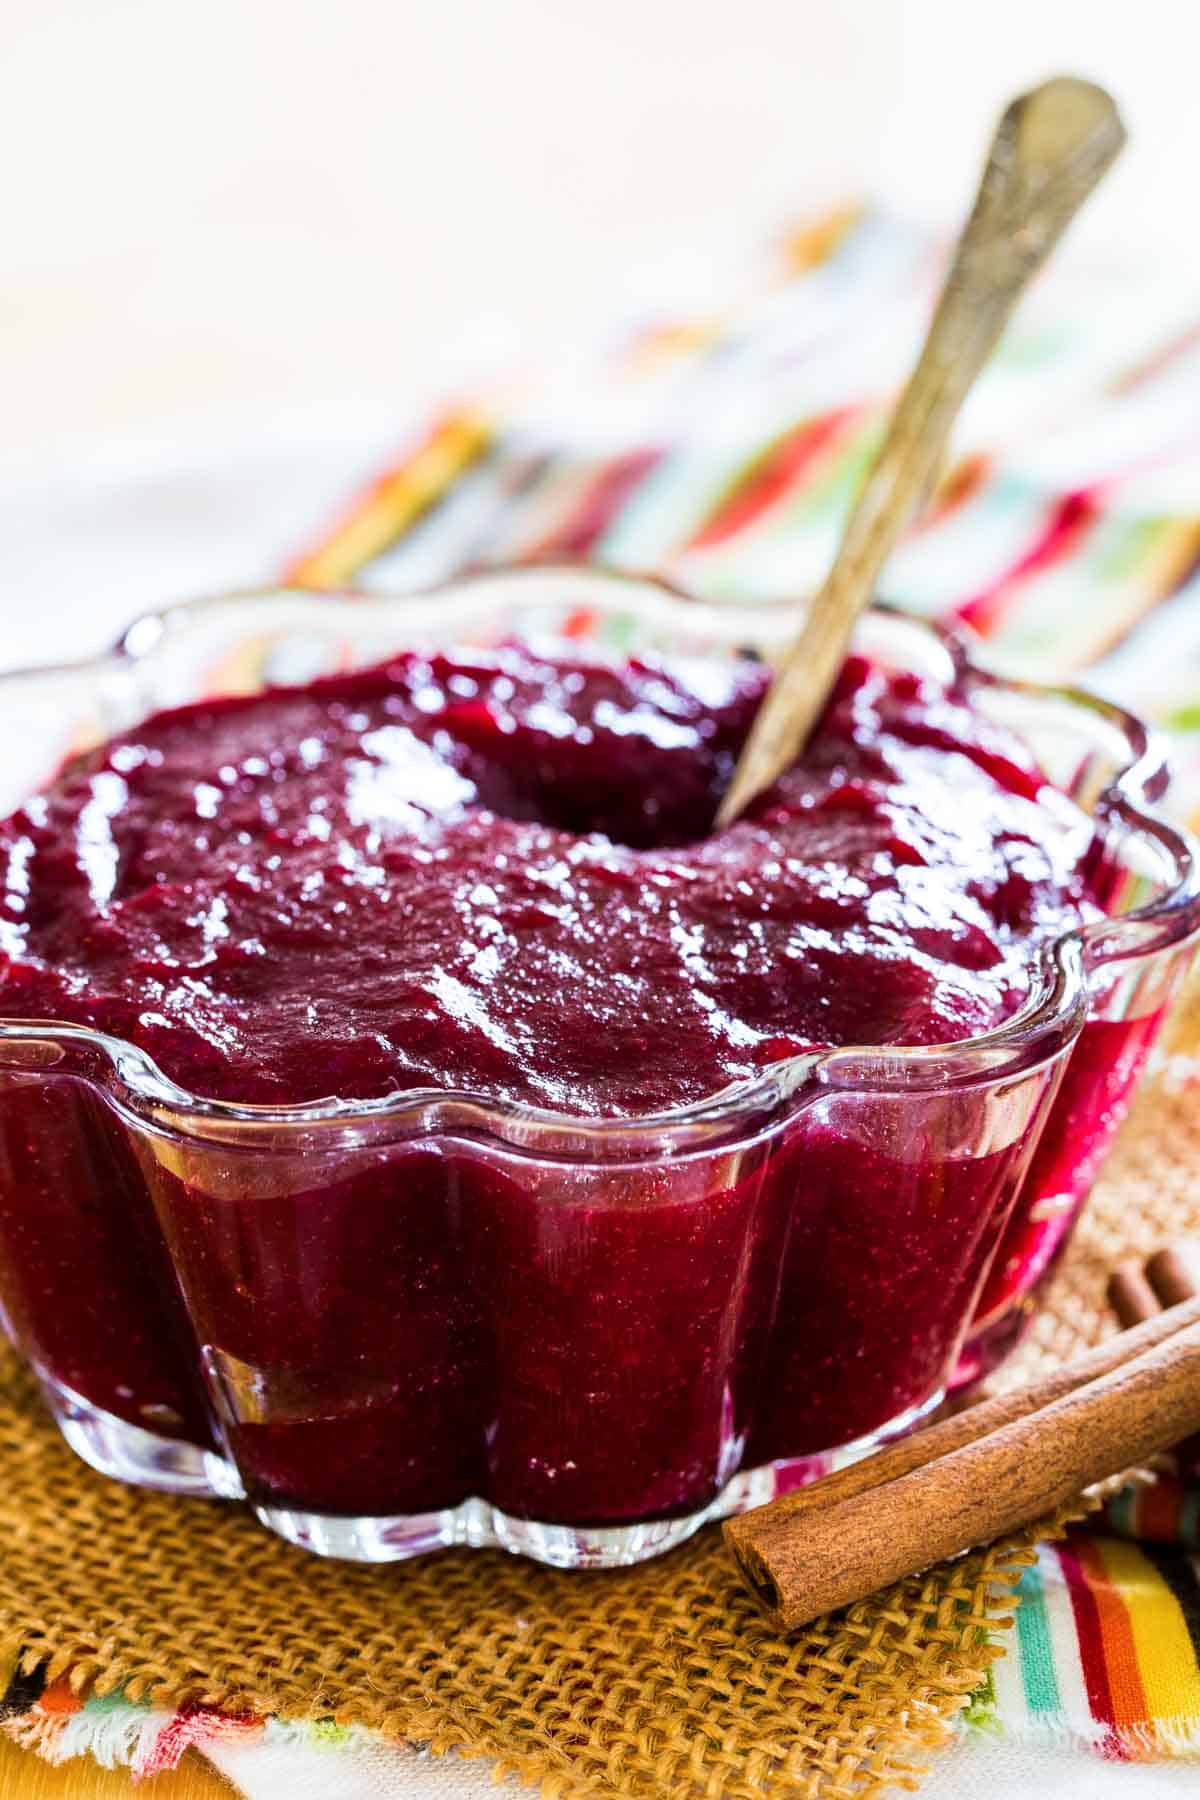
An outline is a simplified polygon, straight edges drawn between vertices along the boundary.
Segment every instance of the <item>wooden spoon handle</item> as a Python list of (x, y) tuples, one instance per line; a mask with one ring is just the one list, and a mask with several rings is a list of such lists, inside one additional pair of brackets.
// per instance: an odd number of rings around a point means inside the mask
[(937, 473), (954, 420), (976, 376), (991, 352), (1024, 288), (1118, 152), (1126, 136), (1115, 104), (1103, 88), (1063, 76), (1013, 100), (997, 128), (971, 215), (961, 236), (917, 365), (895, 408), (884, 441), (852, 508), (834, 564), (810, 608), (799, 638), (785, 655), (755, 722), (716, 818), (726, 825), (795, 758), (821, 710), (844, 657), (857, 614), (870, 597), (884, 562)]

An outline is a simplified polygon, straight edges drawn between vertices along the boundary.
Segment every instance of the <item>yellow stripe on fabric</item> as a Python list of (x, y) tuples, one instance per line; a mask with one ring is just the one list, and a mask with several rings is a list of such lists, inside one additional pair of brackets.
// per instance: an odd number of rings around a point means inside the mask
[[(729, 328), (732, 314), (728, 311), (711, 317), (652, 324), (636, 335), (618, 366), (633, 374), (642, 374), (670, 361), (695, 358), (719, 345)], [(777, 248), (785, 282), (804, 275), (828, 262), (866, 215), (863, 204), (847, 202), (786, 232)]]
[(1119, 1589), (1127, 1607), (1142, 1684), (1152, 1720), (1200, 1718), (1200, 1671), (1183, 1613), (1165, 1580), (1136, 1545), (1119, 1539), (1106, 1538), (1093, 1540), (1112, 1584)]
[(1167, 520), (1162, 527), (1155, 560), (1146, 585), (1155, 601), (1160, 601), (1173, 595), (1191, 578), (1200, 563), (1200, 522), (1193, 515)]
[(720, 341), (723, 334), (723, 321), (718, 318), (709, 320), (687, 321), (653, 326), (637, 336), (626, 352), (620, 365), (627, 374), (645, 374), (673, 361), (690, 359), (710, 349)]
[(287, 571), (287, 580), (304, 587), (326, 588), (342, 586), (385, 550), (448, 492), (463, 472), (490, 448), (496, 431), (491, 419), (480, 411), (465, 409), (441, 418), (405, 460), (378, 479), (349, 514), (314, 550), (300, 557)]
[(780, 246), (783, 263), (789, 275), (804, 274), (828, 261), (865, 214), (861, 203), (839, 205), (828, 213), (789, 232)]

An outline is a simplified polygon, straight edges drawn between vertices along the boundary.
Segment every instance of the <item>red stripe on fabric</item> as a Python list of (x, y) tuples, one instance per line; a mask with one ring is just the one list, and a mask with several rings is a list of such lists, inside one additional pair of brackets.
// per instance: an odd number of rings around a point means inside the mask
[(1059, 1545), (1058, 1556), (1071, 1601), (1085, 1687), (1092, 1717), (1107, 1728), (1100, 1746), (1101, 1754), (1112, 1760), (1126, 1760), (1124, 1751), (1114, 1730), (1115, 1716), (1105, 1657), (1103, 1633), (1099, 1609), (1086, 1572), (1076, 1552), (1067, 1545)]
[(567, 519), (530, 550), (524, 560), (535, 560), (550, 557), (584, 557), (590, 552), (635, 488), (661, 461), (664, 452), (659, 448), (643, 448), (618, 457), (604, 466), (589, 484), (583, 496)]
[(1127, 394), (1144, 383), (1161, 375), (1169, 367), (1171, 362), (1186, 354), (1200, 342), (1200, 322), (1196, 322), (1186, 328), (1142, 360), (1121, 373), (1108, 384), (1107, 392), (1115, 397)]
[(1076, 489), (1058, 498), (1031, 545), (987, 587), (953, 609), (955, 617), (986, 637), (997, 630), (1002, 623), (1016, 594), (1024, 584), (1070, 554), (1092, 528), (1102, 512), (1102, 491), (1099, 487)]
[(913, 523), (912, 532), (916, 535), (941, 524), (977, 494), (987, 482), (992, 469), (992, 458), (985, 452), (974, 452), (963, 457), (951, 470), (935, 492), (928, 506)]
[(685, 544), (684, 551), (707, 550), (730, 539), (746, 529), (783, 496), (842, 433), (848, 421), (861, 409), (848, 405), (802, 423), (767, 448)]
[(1139, 1491), (1135, 1499), (1137, 1535), (1161, 1542), (1175, 1542), (1179, 1540), (1184, 1490), (1180, 1481), (1163, 1478), (1149, 1487)]
[(137, 1776), (148, 1776), (177, 1767), (185, 1751), (193, 1745), (200, 1746), (206, 1741), (236, 1738), (263, 1729), (265, 1718), (250, 1712), (229, 1714), (197, 1706), (183, 1706), (160, 1732), (147, 1759), (137, 1765)]

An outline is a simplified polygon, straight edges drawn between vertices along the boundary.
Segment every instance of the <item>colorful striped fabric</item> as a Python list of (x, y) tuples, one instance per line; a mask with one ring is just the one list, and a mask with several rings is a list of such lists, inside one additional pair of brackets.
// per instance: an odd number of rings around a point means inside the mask
[(1105, 1518), (1108, 1529), (1123, 1537), (1157, 1543), (1180, 1544), (1200, 1551), (1200, 1481), (1192, 1480), (1186, 1484), (1175, 1478), (1162, 1478), (1151, 1487), (1128, 1489), (1107, 1504)]
[(296, 1722), (275, 1720), (248, 1713), (233, 1715), (198, 1706), (171, 1712), (129, 1700), (120, 1690), (101, 1696), (81, 1697), (65, 1678), (47, 1684), (42, 1668), (28, 1675), (12, 1670), (0, 1701), (0, 1726), (16, 1743), (57, 1764), (86, 1754), (105, 1767), (129, 1767), (138, 1778), (175, 1768), (191, 1746), (206, 1750), (231, 1742), (287, 1743), (315, 1751), (343, 1753), (373, 1741), (377, 1734), (327, 1721)]
[[(942, 256), (924, 234), (881, 212), (844, 210), (815, 226), (782, 235), (762, 257), (711, 272), (705, 304), (640, 315), (512, 401), (502, 423), (489, 424), (471, 405), (450, 409), (290, 572), (317, 585), (410, 587), (472, 564), (578, 556), (623, 569), (654, 570), (709, 598), (793, 598), (812, 588), (828, 565), (846, 507), (926, 319)], [(1200, 298), (1168, 275), (1100, 276), (1067, 260), (1042, 277), (968, 404), (945, 477), (884, 574), (883, 597), (972, 627), (998, 665), (1041, 678), (1080, 678), (1156, 718), (1175, 733), (1184, 810), (1200, 816)]]
[(973, 1728), (999, 1728), (1031, 1738), (1078, 1745), (1109, 1759), (1133, 1761), (1200, 1753), (1200, 1582), (1195, 1559), (1174, 1549), (1077, 1532), (1068, 1544), (1040, 1547), (1037, 1563), (1023, 1574), (1010, 1653), (994, 1663), (987, 1686), (974, 1696), (968, 1719)]

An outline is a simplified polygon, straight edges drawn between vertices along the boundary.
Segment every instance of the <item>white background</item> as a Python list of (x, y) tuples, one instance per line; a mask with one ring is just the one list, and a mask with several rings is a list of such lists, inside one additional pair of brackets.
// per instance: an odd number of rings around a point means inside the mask
[(1200, 166), (1200, 7), (1188, 0), (591, 0), (0, 0), (0, 461), (57, 458), (99, 441), (150, 436), (191, 444), (218, 431), (299, 431), (317, 415), (374, 416), (491, 344), (504, 324), (530, 344), (565, 320), (603, 310), (624, 272), (677, 245), (703, 245), (824, 197), (873, 187), (918, 213), (944, 219), (966, 200), (993, 117), (1008, 94), (1052, 72), (1072, 68), (1111, 84), (1127, 112), (1135, 145), (1080, 229), (1093, 239), (1200, 263), (1196, 189)]

